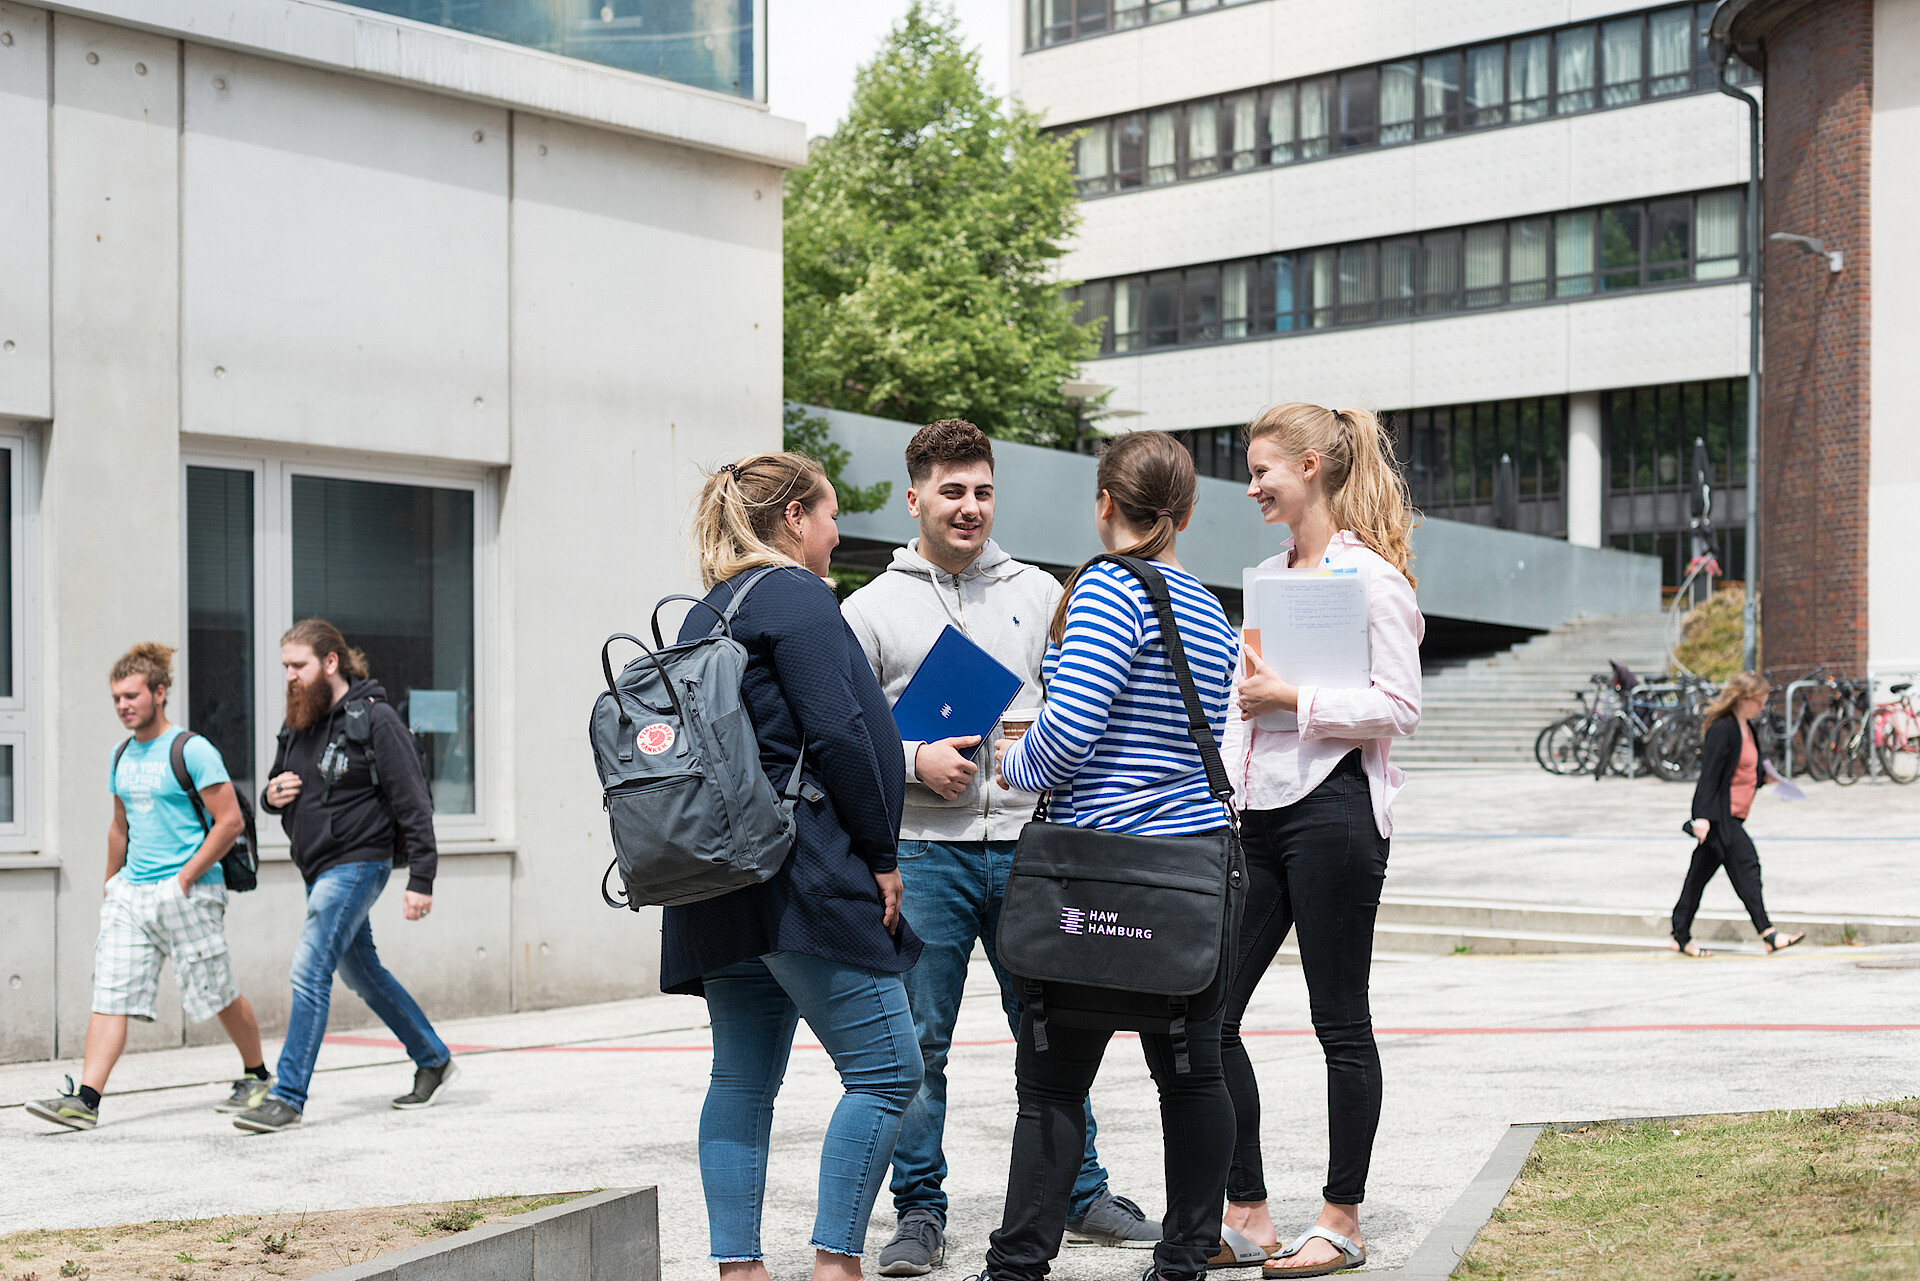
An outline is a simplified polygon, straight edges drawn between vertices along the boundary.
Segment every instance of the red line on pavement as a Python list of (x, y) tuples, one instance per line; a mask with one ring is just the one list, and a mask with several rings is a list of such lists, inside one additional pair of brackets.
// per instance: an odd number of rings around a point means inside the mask
[[(1671, 1024), (1474, 1027), (1376, 1027), (1376, 1034), (1390, 1036), (1504, 1036), (1589, 1034), (1756, 1032), (1859, 1033), (1920, 1031), (1920, 1024), (1865, 1024), (1675, 1023)], [(459, 1053), (525, 1053), (548, 1052), (581, 1053), (680, 1053), (711, 1052), (711, 1044), (685, 1045), (540, 1045), (505, 1047), (478, 1045), (452, 1045), (448, 1048)], [(397, 1040), (347, 1035), (328, 1035), (325, 1042), (339, 1045), (395, 1049), (402, 1048)], [(1315, 1033), (1310, 1029), (1241, 1029), (1242, 1037), (1311, 1037)], [(954, 1041), (954, 1048), (996, 1047), (1015, 1044), (1012, 1038)], [(823, 1050), (819, 1043), (796, 1043), (795, 1049)], [(1117, 1038), (1137, 1037), (1138, 1033), (1118, 1032)]]

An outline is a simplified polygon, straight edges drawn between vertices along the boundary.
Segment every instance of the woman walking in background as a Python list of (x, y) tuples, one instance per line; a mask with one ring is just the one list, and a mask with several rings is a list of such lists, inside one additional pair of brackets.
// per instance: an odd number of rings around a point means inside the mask
[[(755, 455), (724, 466), (709, 477), (697, 501), (695, 527), (707, 603), (724, 612), (742, 575), (774, 565), (741, 605), (730, 629), (749, 655), (740, 690), (758, 740), (761, 764), (776, 792), (783, 790), (805, 749), (805, 775), (819, 785), (797, 807), (798, 836), (783, 866), (769, 881), (712, 899), (663, 909), (662, 989), (704, 995), (709, 1006), (714, 1050), (712, 1078), (699, 1125), (699, 1154), (713, 1259), (725, 1281), (767, 1281), (760, 1231), (774, 1103), (802, 1015), (832, 1058), (844, 1090), (826, 1128), (813, 1239), (815, 1281), (859, 1279), (868, 1221), (890, 1160), (905, 1108), (920, 1088), (922, 1062), (902, 979), (921, 947), (900, 913), (902, 888), (895, 861), (904, 790), (902, 746), (887, 703), (824, 578), (837, 537), (835, 492), (817, 463), (792, 453)], [(708, 634), (714, 614), (696, 607), (682, 626), (681, 641)]]
[[(1217, 832), (1230, 822), (1222, 804), (1210, 793), (1200, 748), (1189, 735), (1186, 705), (1147, 587), (1124, 566), (1097, 560), (1077, 571), (1054, 616), (1043, 667), (1048, 697), (1038, 718), (1019, 740), (995, 743), (1003, 787), (1051, 792), (1050, 822), (1119, 833), (1164, 836)], [(1022, 1012), (1016, 1054), (1017, 1117), (1002, 1227), (992, 1234), (983, 1281), (1042, 1281), (1061, 1242), (1085, 1147), (1085, 1099), (1114, 1030), (1049, 1024), (1040, 1043), (1031, 1010)], [(1153, 562), (1165, 580), (1195, 690), (1215, 735), (1226, 727), (1237, 636), (1216, 599), (1175, 557), (1176, 537), (1192, 516), (1197, 486), (1192, 457), (1164, 432), (1137, 432), (1116, 439), (1103, 454), (1097, 473), (1096, 528), (1104, 548)], [(1204, 1276), (1217, 1236), (1234, 1120), (1219, 1059), (1220, 1023), (1218, 1016), (1185, 1025), (1189, 1070), (1179, 1070), (1170, 1033), (1142, 1033), (1139, 1039), (1160, 1096), (1167, 1188), (1163, 1233), (1144, 1278), (1189, 1281)]]
[[(1368, 991), (1374, 925), (1388, 858), (1392, 800), (1405, 778), (1387, 763), (1390, 741), (1412, 733), (1420, 717), (1422, 619), (1415, 601), (1409, 535), (1416, 517), (1379, 422), (1371, 412), (1292, 403), (1266, 410), (1248, 429), (1249, 490), (1268, 524), (1287, 524), (1292, 536), (1286, 551), (1260, 566), (1357, 572), (1367, 591), (1371, 676), (1367, 689), (1334, 689), (1290, 685), (1250, 647), (1224, 754), (1241, 807), (1249, 883), (1234, 990), (1226, 1010), (1221, 1046), (1237, 1127), (1219, 1267), (1265, 1261), (1264, 1277), (1308, 1277), (1353, 1268), (1365, 1261), (1358, 1219), (1382, 1100), (1380, 1060), (1372, 1032)], [(1239, 1030), (1249, 999), (1291, 929), (1296, 931), (1312, 1019), (1327, 1063), (1330, 1158), (1322, 1211), (1314, 1225), (1281, 1253), (1264, 1183), (1258, 1083)], [(1297, 712), (1297, 730), (1259, 729), (1252, 719), (1274, 711)]]
[(1697, 843), (1683, 887), (1672, 914), (1672, 949), (1696, 958), (1711, 954), (1692, 941), (1691, 930), (1705, 887), (1717, 869), (1723, 867), (1769, 954), (1801, 942), (1803, 934), (1782, 935), (1771, 923), (1763, 903), (1761, 870), (1757, 852), (1743, 825), (1758, 787), (1767, 781), (1750, 722), (1763, 712), (1771, 689), (1764, 677), (1745, 671), (1732, 677), (1706, 710), (1701, 766), (1688, 826)]

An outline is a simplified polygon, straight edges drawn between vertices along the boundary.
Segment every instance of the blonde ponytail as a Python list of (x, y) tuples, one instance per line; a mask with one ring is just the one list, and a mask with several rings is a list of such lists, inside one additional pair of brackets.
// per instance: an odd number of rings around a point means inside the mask
[(793, 453), (765, 453), (726, 463), (709, 475), (694, 503), (694, 542), (704, 588), (764, 565), (796, 565), (800, 562), (785, 548), (785, 512), (794, 500), (809, 510), (826, 493), (826, 473), (815, 460)]
[(1325, 487), (1335, 527), (1349, 531), (1418, 586), (1412, 568), (1411, 530), (1419, 523), (1403, 473), (1393, 457), (1390, 444), (1376, 414), (1360, 407), (1335, 410), (1297, 402), (1276, 406), (1263, 412), (1246, 430), (1247, 444), (1267, 438), (1288, 458), (1296, 460), (1310, 451), (1318, 454), (1324, 469)]

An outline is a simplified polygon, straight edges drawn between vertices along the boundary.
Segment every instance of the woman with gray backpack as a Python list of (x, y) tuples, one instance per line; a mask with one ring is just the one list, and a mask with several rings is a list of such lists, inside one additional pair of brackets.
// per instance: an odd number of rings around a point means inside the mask
[[(773, 1105), (799, 1018), (804, 1016), (834, 1062), (845, 1091), (826, 1128), (813, 1239), (815, 1281), (858, 1279), (869, 1217), (887, 1171), (904, 1110), (920, 1088), (922, 1063), (901, 975), (917, 959), (921, 946), (901, 914), (901, 881), (894, 864), (905, 782), (901, 743), (888, 703), (824, 580), (837, 539), (835, 491), (817, 463), (792, 453), (768, 453), (726, 464), (709, 476), (697, 500), (694, 525), (706, 601), (682, 624), (681, 644), (709, 635), (719, 614), (747, 657), (739, 688), (768, 781), (778, 795), (800, 771), (793, 845), (776, 873), (755, 885), (663, 908), (662, 989), (703, 995), (709, 1005), (714, 1047), (712, 1076), (699, 1127), (699, 1152), (713, 1259), (725, 1281), (766, 1281), (761, 1231)], [(648, 725), (637, 730), (641, 752), (666, 750), (672, 732)], [(735, 591), (751, 581), (752, 593), (733, 609)]]

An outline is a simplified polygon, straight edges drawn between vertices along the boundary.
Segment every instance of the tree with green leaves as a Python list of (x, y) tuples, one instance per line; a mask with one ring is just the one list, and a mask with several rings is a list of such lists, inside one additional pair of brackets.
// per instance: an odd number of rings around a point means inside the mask
[(847, 449), (831, 439), (831, 423), (823, 416), (808, 413), (803, 406), (790, 404), (785, 407), (783, 423), (783, 449), (809, 457), (820, 463), (835, 492), (842, 513), (855, 513), (881, 510), (889, 500), (893, 487), (891, 481), (880, 481), (865, 487), (853, 486), (843, 481), (840, 476), (852, 456)]
[(980, 83), (978, 52), (965, 47), (950, 8), (917, 0), (858, 76), (848, 117), (831, 136), (815, 142), (806, 165), (788, 176), (785, 194), (785, 390), (788, 399), (919, 423), (961, 416), (997, 436), (1045, 444), (1066, 443), (1075, 436), (1075, 411), (1058, 389), (1094, 351), (1095, 334), (1076, 324), (1054, 269), (1079, 218), (1069, 142), (1041, 132), (1037, 115), (990, 95)]

